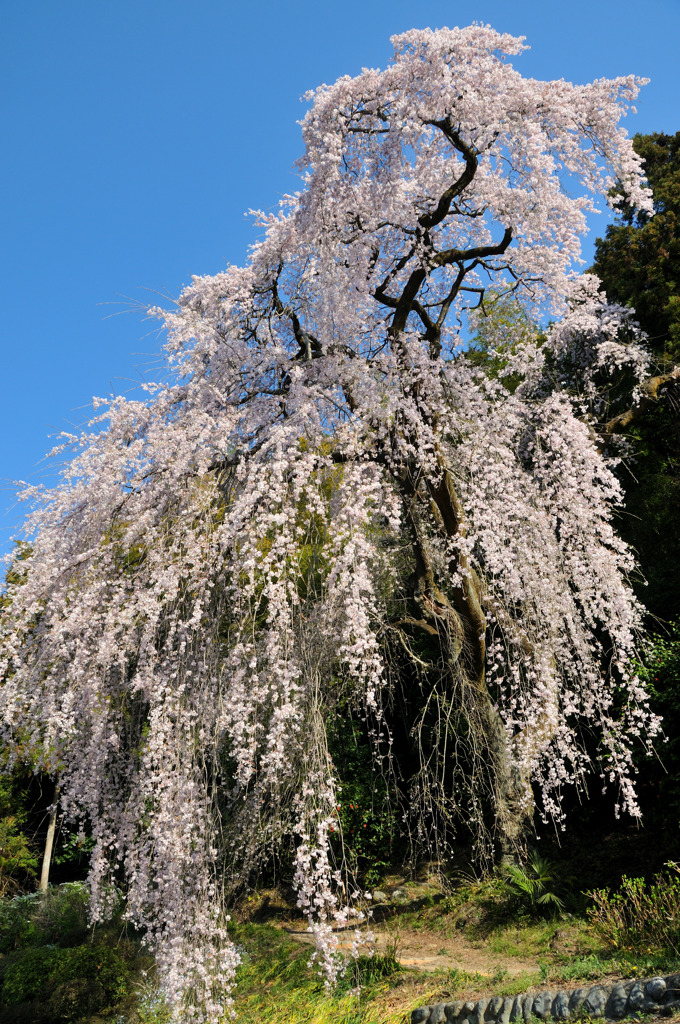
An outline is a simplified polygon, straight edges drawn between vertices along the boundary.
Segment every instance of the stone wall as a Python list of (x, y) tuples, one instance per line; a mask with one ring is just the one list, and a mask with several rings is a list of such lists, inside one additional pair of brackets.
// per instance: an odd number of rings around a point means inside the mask
[(568, 990), (547, 990), (510, 997), (498, 997), (475, 1001), (457, 1001), (419, 1008), (412, 1012), (411, 1024), (508, 1024), (513, 1021), (524, 1024), (532, 1018), (564, 1020), (577, 1016), (604, 1017), (612, 1020), (643, 1013), (654, 1013), (670, 1016), (674, 1010), (680, 1008), (680, 973), (644, 980), (631, 979), (613, 984), (600, 984)]

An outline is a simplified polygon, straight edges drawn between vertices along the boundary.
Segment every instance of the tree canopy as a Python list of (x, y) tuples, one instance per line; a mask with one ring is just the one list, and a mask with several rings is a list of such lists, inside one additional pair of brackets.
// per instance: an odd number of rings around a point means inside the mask
[[(145, 399), (111, 398), (84, 434), (63, 439), (75, 451), (59, 487), (25, 493), (35, 506), (26, 523), (31, 550), (9, 584), (2, 622), (4, 736), (58, 778), (65, 813), (90, 822), (95, 843), (89, 880), (98, 916), (124, 891), (129, 918), (146, 928), (177, 1015), (216, 1021), (227, 1004), (238, 956), (228, 939), (224, 909), (240, 882), (284, 842), (291, 843), (295, 886), (330, 980), (338, 970), (332, 926), (352, 919), (357, 893), (337, 843), (338, 768), (328, 744), (329, 722), (350, 713), (363, 723), (378, 765), (398, 759), (395, 736), (411, 750), (400, 810), (420, 843), (445, 849), (464, 821), (481, 855), (517, 845), (534, 810), (559, 820), (562, 790), (596, 768), (618, 791), (618, 807), (637, 813), (630, 773), (632, 743), (653, 738), (657, 724), (631, 666), (640, 612), (627, 580), (633, 559), (611, 524), (621, 491), (596, 432), (615, 406), (614, 378), (642, 384), (649, 362), (627, 310), (606, 305), (593, 278), (578, 280), (573, 271), (588, 208), (618, 180), (631, 207), (652, 213), (639, 158), (617, 123), (640, 85), (631, 77), (579, 86), (523, 79), (509, 59), (522, 53), (522, 40), (477, 26), (397, 35), (392, 64), (317, 89), (302, 124), (301, 188), (276, 213), (259, 215), (263, 234), (246, 265), (192, 281), (173, 310), (152, 310), (167, 330), (168, 377), (145, 386)], [(538, 340), (522, 318), (494, 376), (466, 356), (465, 318), (491, 288), (557, 320)]]

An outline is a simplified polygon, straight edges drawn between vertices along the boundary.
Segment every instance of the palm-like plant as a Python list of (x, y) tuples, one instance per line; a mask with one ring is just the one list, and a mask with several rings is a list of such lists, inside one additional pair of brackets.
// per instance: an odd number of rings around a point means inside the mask
[(565, 882), (558, 878), (555, 866), (552, 862), (536, 853), (532, 853), (526, 865), (506, 865), (504, 883), (509, 896), (525, 912), (549, 916), (564, 910), (564, 901), (560, 893), (564, 894)]

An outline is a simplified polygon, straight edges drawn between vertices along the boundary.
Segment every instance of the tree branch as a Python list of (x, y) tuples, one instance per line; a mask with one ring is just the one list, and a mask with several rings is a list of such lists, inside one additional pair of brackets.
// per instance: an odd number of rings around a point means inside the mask
[(613, 435), (625, 432), (632, 423), (639, 419), (652, 408), (656, 407), (663, 396), (672, 386), (680, 380), (680, 366), (676, 366), (670, 372), (652, 377), (643, 382), (640, 389), (641, 393), (640, 397), (636, 403), (628, 409), (607, 421), (599, 433), (605, 441)]
[(424, 122), (440, 129), (453, 146), (465, 158), (465, 169), (461, 175), (441, 196), (437, 206), (432, 213), (422, 215), (418, 222), (420, 226), (427, 230), (441, 223), (449, 213), (452, 201), (457, 196), (461, 194), (474, 178), (478, 165), (477, 155), (475, 149), (465, 143), (454, 129), (449, 115), (441, 121), (429, 120)]

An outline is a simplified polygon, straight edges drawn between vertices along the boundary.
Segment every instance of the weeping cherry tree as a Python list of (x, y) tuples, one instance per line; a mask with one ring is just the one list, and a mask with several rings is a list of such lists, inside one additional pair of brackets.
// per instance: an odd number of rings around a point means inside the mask
[[(129, 919), (145, 930), (177, 1019), (215, 1021), (229, 1008), (237, 955), (227, 933), (227, 906), (251, 871), (289, 843), (298, 900), (316, 934), (321, 963), (331, 981), (339, 969), (334, 928), (356, 914), (357, 894), (337, 841), (338, 770), (328, 743), (329, 726), (349, 708), (363, 722), (380, 766), (394, 760), (395, 691), (410, 685), (412, 719), (402, 724), (416, 761), (402, 788), (404, 826), (429, 850), (447, 850), (463, 826), (479, 857), (518, 850), (534, 812), (560, 821), (562, 793), (594, 771), (613, 787), (618, 808), (637, 814), (630, 749), (658, 728), (631, 665), (640, 613), (627, 582), (633, 559), (611, 524), (619, 493), (603, 424), (611, 421), (611, 380), (628, 375), (634, 406), (647, 374), (647, 355), (627, 312), (607, 305), (594, 279), (575, 275), (587, 213), (616, 181), (636, 209), (651, 210), (639, 159), (618, 123), (642, 84), (631, 76), (581, 86), (523, 78), (510, 61), (525, 49), (521, 39), (478, 26), (397, 35), (390, 66), (317, 88), (302, 124), (301, 186), (275, 213), (258, 215), (262, 234), (245, 266), (194, 279), (171, 310), (151, 310), (166, 330), (167, 374), (139, 399), (104, 400), (84, 433), (62, 439), (71, 452), (58, 487), (29, 490), (25, 556), (10, 575), (2, 618), (3, 738), (58, 779), (62, 813), (91, 830), (95, 842), (89, 877), (94, 918), (104, 918), (121, 892)], [(500, 330), (501, 369), (491, 375), (466, 355), (471, 317), (483, 318), (488, 291), (512, 295), (526, 312)], [(540, 336), (531, 324), (553, 321)]]

